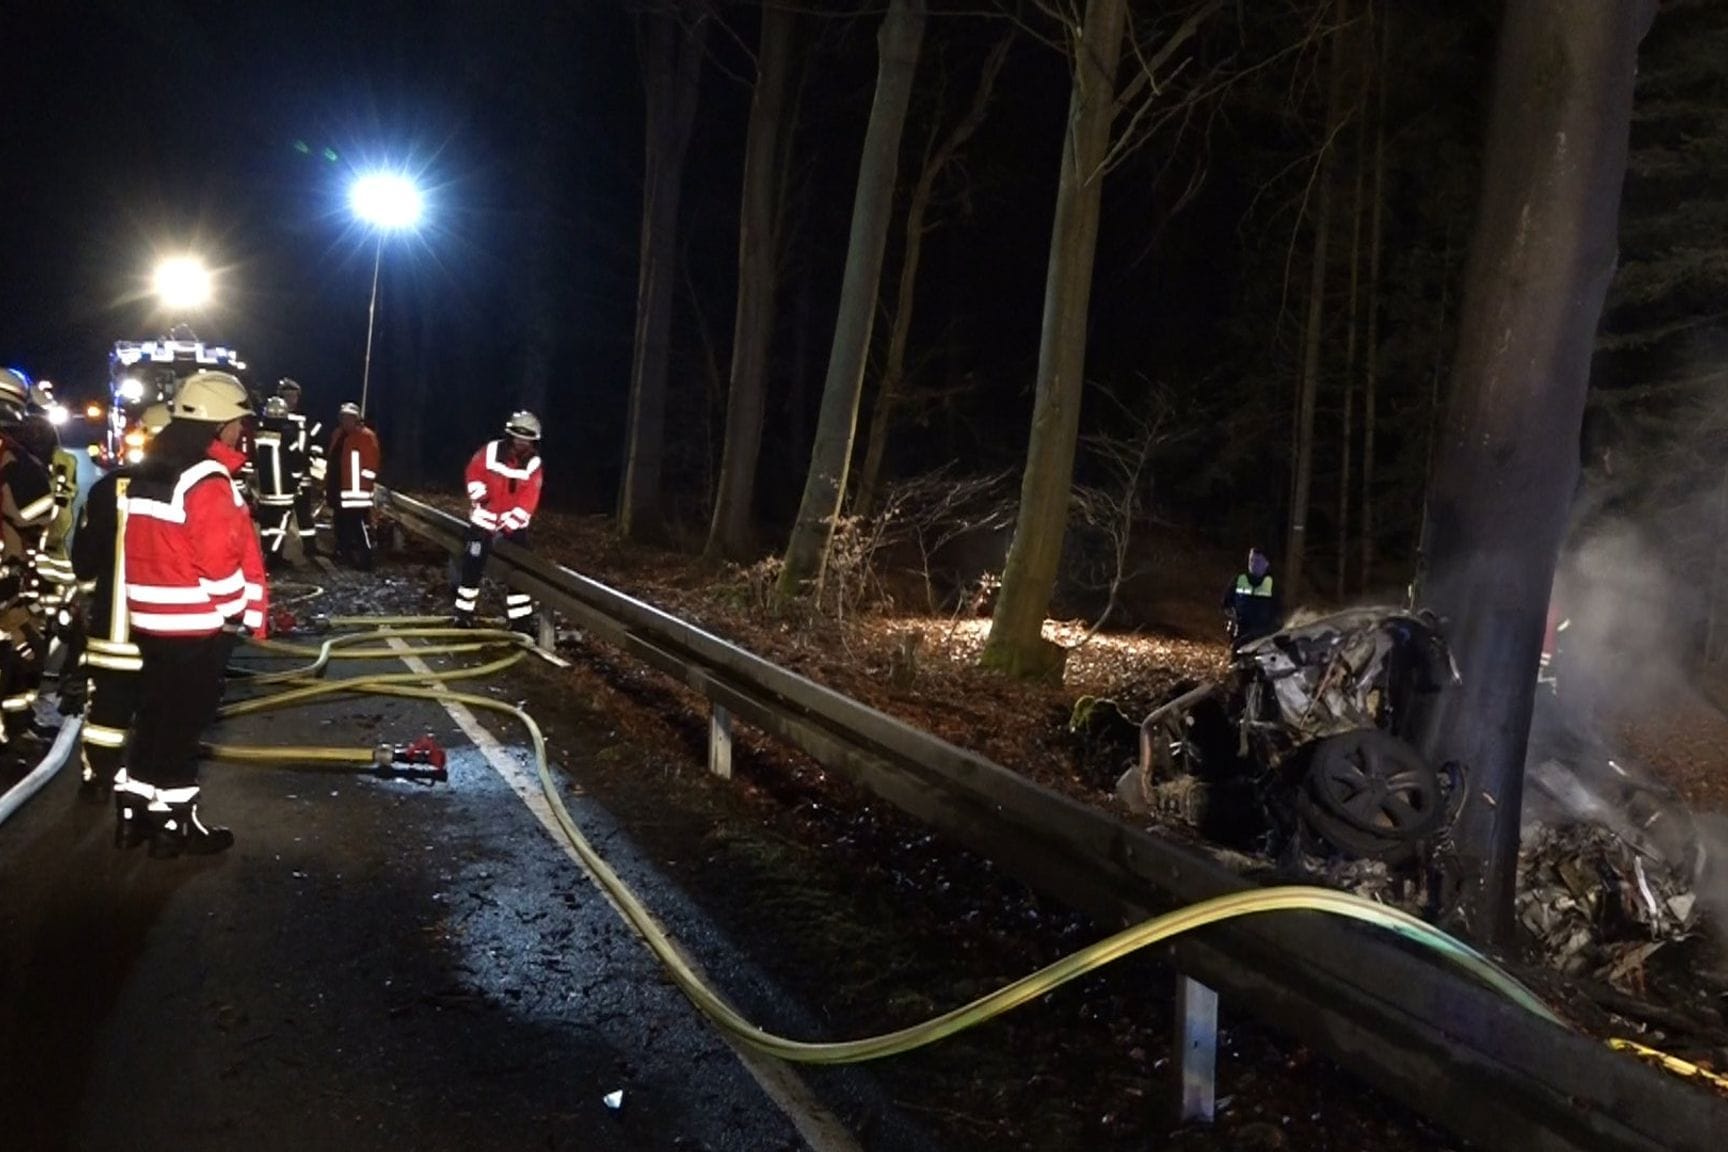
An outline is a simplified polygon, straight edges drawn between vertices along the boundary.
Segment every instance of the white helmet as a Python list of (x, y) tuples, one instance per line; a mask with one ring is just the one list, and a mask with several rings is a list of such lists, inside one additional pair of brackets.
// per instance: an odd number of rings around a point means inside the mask
[(27, 378), (19, 371), (9, 368), (0, 368), (0, 405), (11, 405), (22, 409), (31, 402), (31, 387)]
[(339, 409), (339, 415), (353, 415), (357, 417), (361, 416), (361, 412), (358, 404), (351, 402), (346, 402), (341, 405)]
[(213, 371), (200, 371), (186, 378), (177, 389), (170, 406), (171, 417), (222, 424), (254, 414), (251, 399), (243, 384), (231, 374)]
[(507, 435), (529, 441), (539, 441), (542, 432), (540, 420), (531, 412), (524, 410), (513, 413), (505, 424), (504, 430)]
[(164, 403), (156, 403), (148, 406), (141, 415), (140, 420), (142, 426), (146, 433), (154, 436), (170, 423), (172, 416), (168, 405)]
[(262, 412), (265, 417), (277, 419), (286, 418), (289, 414), (287, 402), (285, 398), (279, 395), (266, 398)]

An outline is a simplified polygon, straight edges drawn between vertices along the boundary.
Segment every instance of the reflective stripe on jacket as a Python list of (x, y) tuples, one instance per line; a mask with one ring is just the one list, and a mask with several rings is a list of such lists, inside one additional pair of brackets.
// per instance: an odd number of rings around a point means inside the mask
[(219, 444), (212, 444), (209, 457), (185, 469), (171, 484), (139, 475), (132, 480), (124, 504), (122, 575), (129, 626), (138, 632), (163, 636), (212, 635), (228, 624), (243, 625), (261, 634), (265, 629), (267, 598), (263, 561), (251, 519), (232, 476), (243, 457)]
[(345, 509), (371, 508), (380, 464), (381, 452), (376, 433), (362, 424), (351, 433), (338, 429), (332, 440), (330, 456), (337, 466), (332, 475), (336, 483), (330, 495), (332, 504)]
[(470, 522), (487, 531), (515, 532), (527, 528), (538, 506), (542, 484), (541, 459), (537, 452), (524, 461), (511, 461), (508, 457), (508, 442), (494, 439), (478, 450), (470, 460), (465, 473), (467, 492), (471, 505)]
[(255, 488), (260, 504), (267, 507), (292, 506), (300, 478), (294, 468), (291, 445), (295, 430), (283, 420), (267, 417), (261, 420), (253, 441), (253, 459), (256, 477)]

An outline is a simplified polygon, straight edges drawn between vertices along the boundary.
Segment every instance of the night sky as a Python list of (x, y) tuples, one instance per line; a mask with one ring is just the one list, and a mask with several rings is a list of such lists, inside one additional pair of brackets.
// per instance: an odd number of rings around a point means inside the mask
[[(425, 227), (386, 239), (369, 411), (384, 441), (386, 479), (448, 481), (519, 398), (527, 317), (537, 301), (561, 318), (546, 395), (548, 499), (580, 510), (610, 509), (620, 469), (634, 327), (643, 145), (643, 98), (633, 21), (623, 0), (562, 4), (399, 0), (236, 5), (148, 0), (136, 3), (10, 5), (3, 24), (12, 89), (1, 116), (0, 361), (55, 380), (64, 395), (98, 394), (113, 341), (160, 336), (169, 324), (147, 291), (157, 257), (195, 251), (219, 271), (216, 303), (193, 323), (201, 338), (237, 347), (264, 386), (286, 374), (304, 383), (310, 411), (327, 420), (360, 390), (374, 241), (350, 216), (345, 195), (356, 172), (380, 164), (414, 173), (429, 192)], [(1277, 55), (1293, 34), (1268, 16), (1264, 28), (1220, 19), (1202, 59), (1283, 62), (1208, 112), (1207, 135), (1169, 133), (1128, 155), (1107, 182), (1086, 374), (1125, 399), (1152, 380), (1176, 384), (1195, 428), (1166, 467), (1198, 509), (1245, 509), (1257, 532), (1282, 522), (1282, 509), (1257, 497), (1281, 486), (1283, 438), (1268, 427), (1286, 405), (1305, 244), (1293, 226), (1307, 180), (1321, 52)], [(1019, 468), (1025, 451), (1069, 69), (1061, 53), (1025, 35), (1016, 40), (987, 119), (943, 189), (939, 225), (927, 237), (911, 346), (921, 385), (942, 398), (896, 428), (889, 468), (904, 476), (955, 459), (969, 472)], [(829, 349), (857, 167), (875, 76), (875, 8), (813, 3), (800, 21), (799, 121), (758, 507), (767, 525), (787, 522), (801, 487)], [(666, 496), (675, 521), (702, 525), (722, 433), (736, 285), (738, 203), (756, 28), (752, 4), (722, 4), (729, 28), (711, 35), (686, 177), (679, 244), (685, 275), (674, 304)], [(987, 5), (954, 4), (931, 18), (901, 156), (905, 190), (939, 97), (951, 121), (1004, 24)], [(1391, 262), (1438, 248), (1455, 263), (1463, 230), (1395, 210)], [(1401, 62), (1395, 74), (1423, 80), (1393, 104), (1467, 108)], [(1426, 321), (1388, 327), (1389, 357), (1408, 331), (1411, 361), (1431, 363)], [(884, 266), (884, 309), (896, 284), (900, 203)], [(1392, 185), (1426, 189), (1429, 140), (1405, 133), (1425, 172)], [(1432, 283), (1394, 267), (1418, 306), (1438, 295)], [(404, 411), (408, 380), (423, 382), (428, 402)], [(1170, 214), (1191, 179), (1201, 193)], [(1227, 386), (1265, 392), (1233, 400)]]
[[(547, 227), (548, 204), (527, 202), (513, 182), (522, 165), (522, 131), (536, 102), (529, 79), (512, 75), (512, 55), (536, 44), (538, 29), (527, 15), (451, 4), (383, 3), (216, 4), (148, 3), (10, 6), (5, 22), (11, 92), (0, 118), (0, 150), (8, 172), (0, 183), (0, 248), (6, 268), (0, 311), (0, 359), (55, 381), (64, 394), (95, 395), (105, 387), (107, 351), (115, 340), (160, 336), (169, 323), (147, 291), (150, 268), (159, 256), (195, 251), (218, 271), (215, 303), (192, 322), (201, 339), (237, 346), (263, 384), (291, 374), (308, 387), (308, 406), (325, 417), (360, 391), (373, 244), (348, 211), (347, 190), (355, 172), (380, 164), (412, 172), (428, 191), (428, 218), (421, 232), (386, 239), (370, 409), (389, 443), (391, 389), (405, 372), (429, 368), (442, 388), (457, 388), (488, 423), (511, 403), (510, 325), (524, 246)], [(608, 4), (594, 4), (579, 17), (584, 33), (604, 33), (605, 51), (586, 51), (566, 94), (576, 106), (543, 111), (597, 129), (579, 191), (597, 191), (627, 225), (634, 210), (640, 99), (629, 27)], [(628, 293), (607, 322), (630, 317)]]

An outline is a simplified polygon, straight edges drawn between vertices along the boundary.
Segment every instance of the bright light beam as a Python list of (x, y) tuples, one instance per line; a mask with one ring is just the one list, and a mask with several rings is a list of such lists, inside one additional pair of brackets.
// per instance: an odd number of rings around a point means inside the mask
[(176, 311), (201, 307), (209, 301), (212, 293), (211, 275), (203, 263), (195, 258), (186, 257), (166, 260), (157, 266), (154, 276), (154, 292), (165, 307)]
[(411, 180), (402, 175), (386, 172), (376, 172), (359, 176), (350, 189), (350, 203), (355, 215), (363, 221), (382, 230), (397, 230), (411, 228), (418, 222), (422, 214), (423, 200), (421, 192)]

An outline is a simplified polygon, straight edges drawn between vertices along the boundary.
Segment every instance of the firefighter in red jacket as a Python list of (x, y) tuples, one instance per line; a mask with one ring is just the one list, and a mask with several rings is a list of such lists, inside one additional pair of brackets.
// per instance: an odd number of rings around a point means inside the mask
[(358, 405), (346, 402), (339, 410), (340, 422), (331, 440), (326, 484), (329, 502), (332, 507), (338, 559), (362, 571), (369, 571), (372, 566), (371, 524), (374, 513), (374, 495), (382, 451), (376, 433), (364, 423)]
[[(455, 620), (458, 626), (471, 627), (477, 605), (481, 575), (495, 539), (500, 536), (519, 546), (527, 547), (527, 530), (538, 505), (543, 481), (538, 446), (541, 435), (540, 420), (530, 412), (518, 411), (507, 420), (504, 438), (485, 443), (471, 458), (464, 475), (471, 509), (455, 602)], [(507, 594), (506, 611), (510, 628), (529, 633), (535, 608), (529, 595), (513, 590)]]
[(117, 844), (128, 848), (148, 841), (152, 857), (220, 853), (234, 843), (230, 830), (205, 825), (199, 816), (197, 762), (199, 738), (219, 705), (226, 663), (239, 632), (264, 633), (267, 604), (265, 568), (251, 518), (234, 479), (245, 460), (238, 446), (252, 412), (250, 397), (239, 379), (222, 372), (200, 372), (184, 380), (170, 402), (172, 419), (155, 442), (150, 457), (131, 474), (125, 504), (121, 565), (129, 630), (142, 659), (141, 692), (126, 765), (116, 776)]

